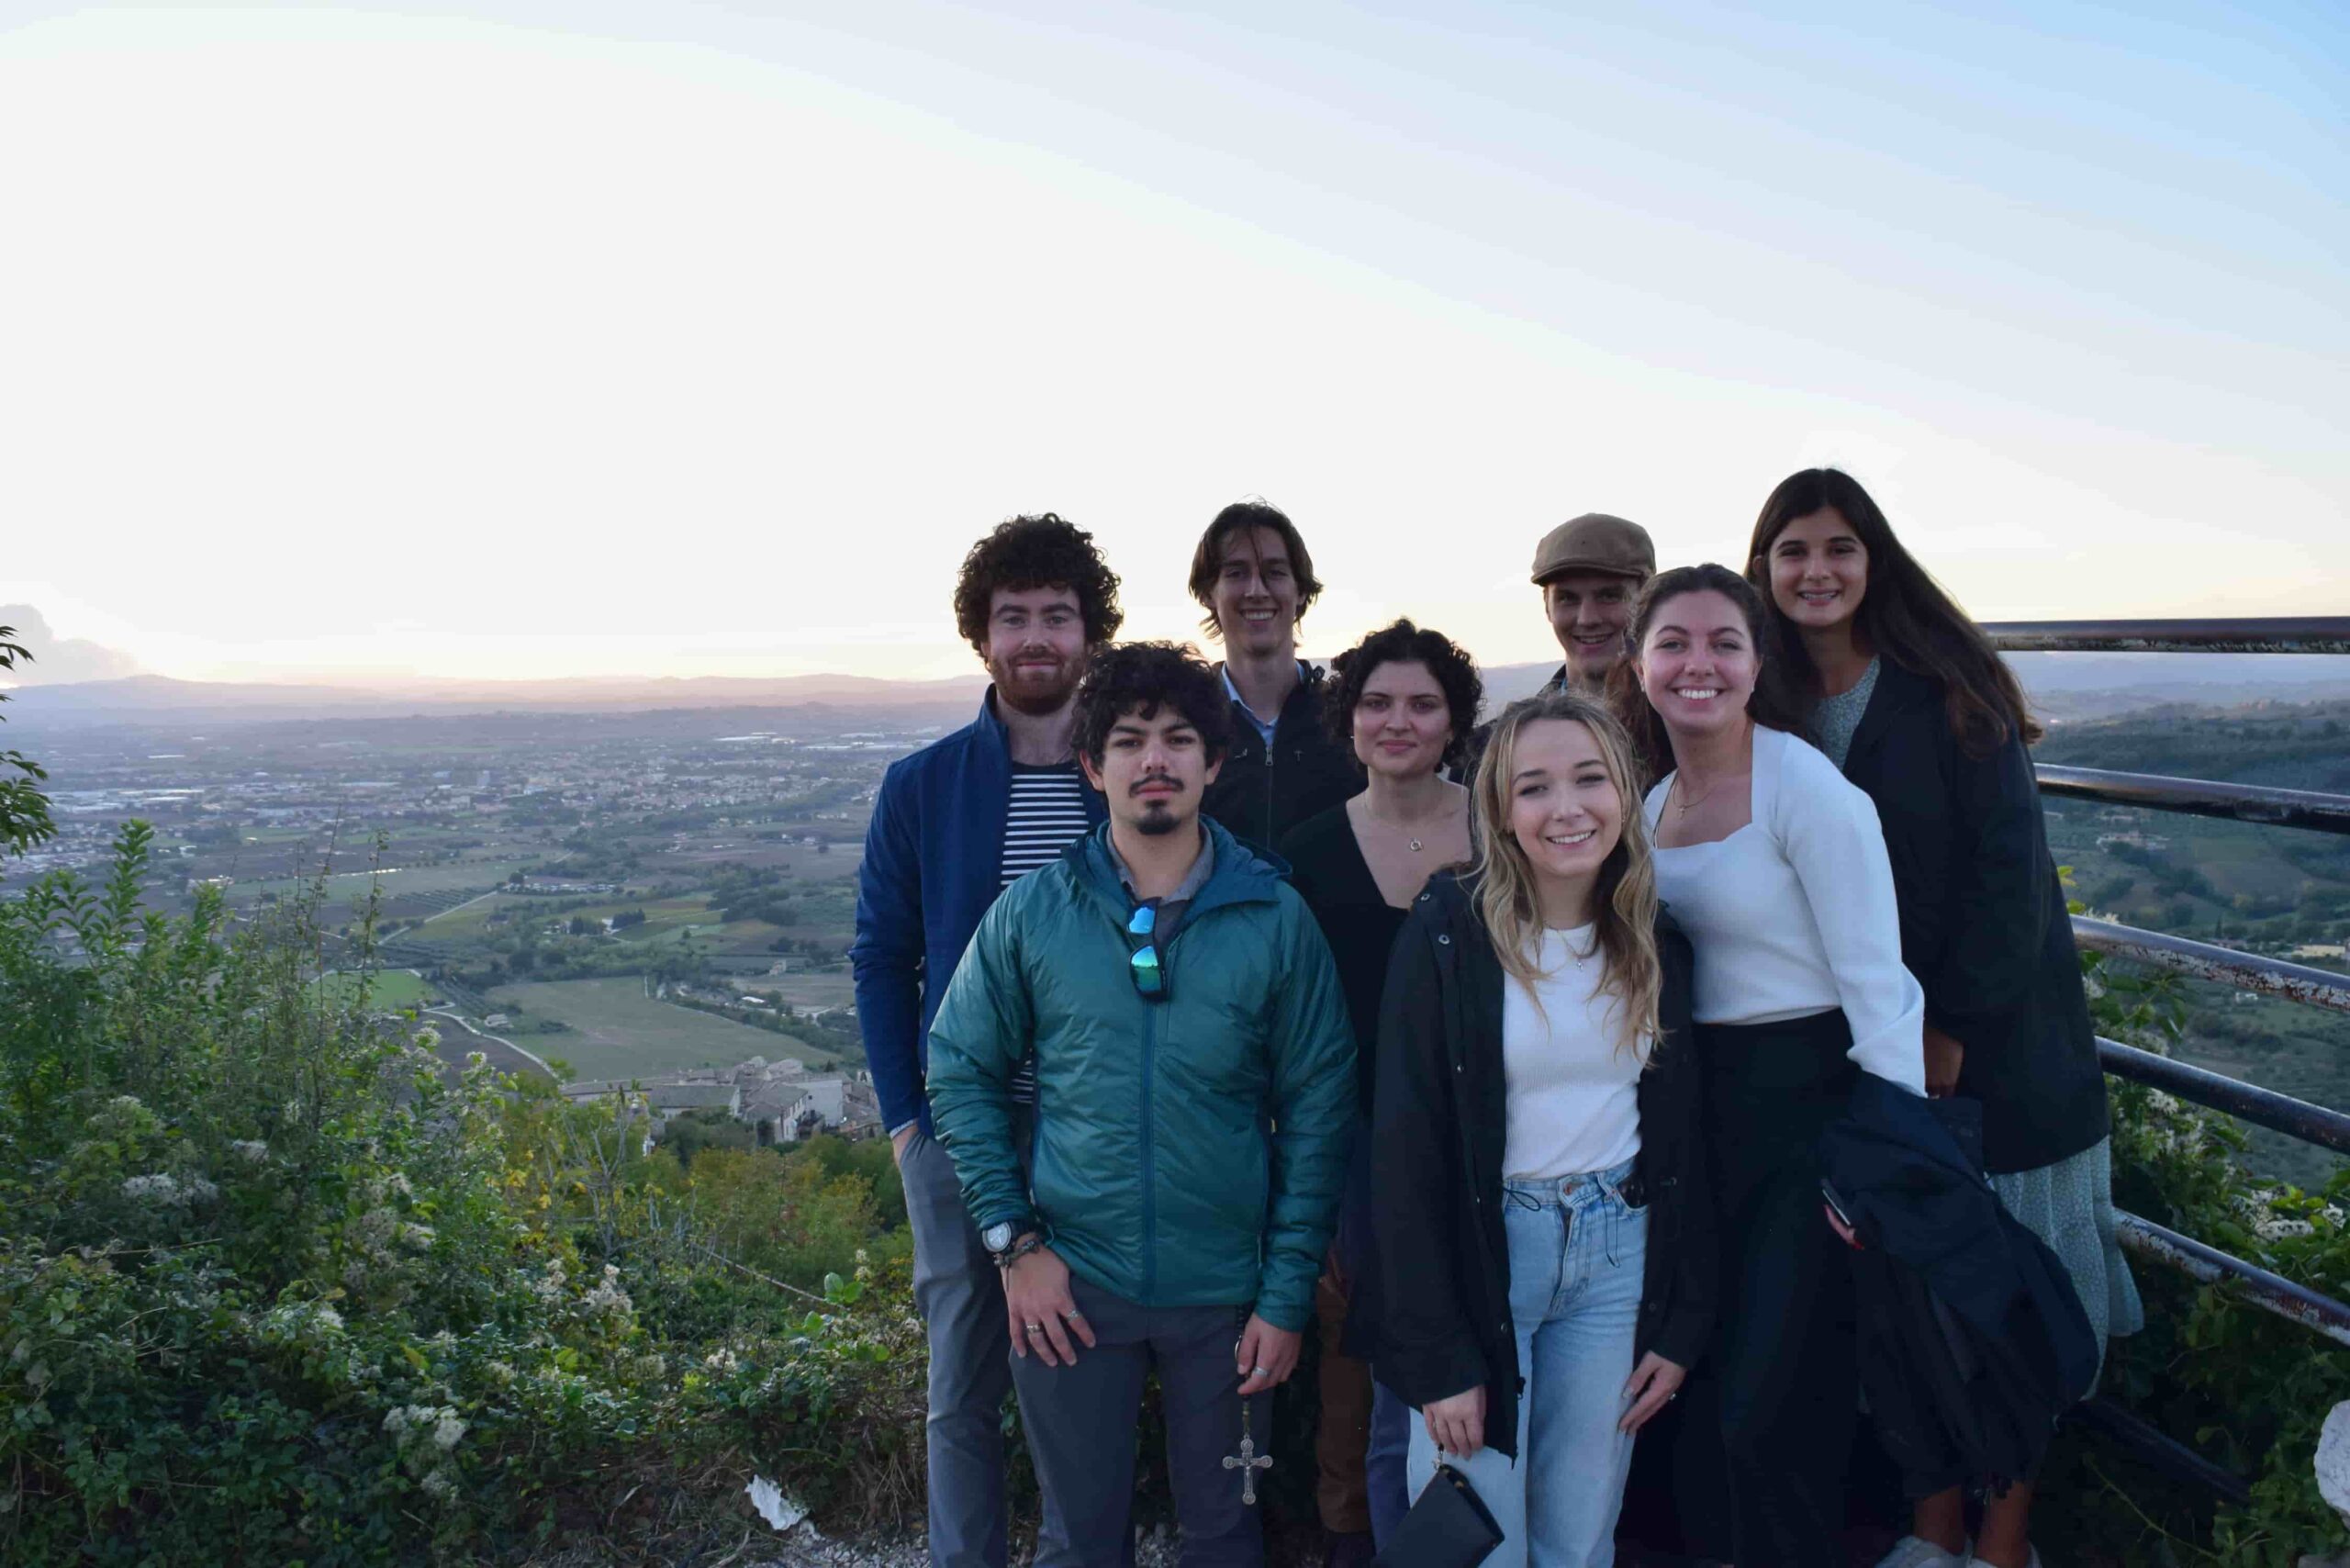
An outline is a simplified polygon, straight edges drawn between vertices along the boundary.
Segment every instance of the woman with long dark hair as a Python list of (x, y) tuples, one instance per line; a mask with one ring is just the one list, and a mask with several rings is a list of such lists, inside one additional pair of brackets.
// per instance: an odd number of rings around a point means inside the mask
[(1751, 586), (1726, 567), (1711, 564), (1662, 573), (1644, 591), (1631, 626), (1636, 678), (1673, 765), (1646, 798), (1659, 891), (1694, 946), (1694, 1032), (1707, 1076), (1706, 1137), (1714, 1150), (1724, 1247), (1721, 1332), (1716, 1350), (1735, 1560), (1740, 1568), (1811, 1568), (1841, 1561), (1846, 1464), (1859, 1397), (1851, 1255), (1823, 1213), (1816, 1138), (1843, 1111), (1860, 1072), (1922, 1094), (1922, 995), (1897, 951), (1892, 874), (1872, 802), (1793, 731), (1797, 713), (1782, 687), (1768, 612)]
[[(1357, 1037), (1360, 1103), (1367, 1125), (1372, 1102), (1378, 1014), (1394, 938), (1432, 869), (1466, 861), (1471, 854), (1470, 790), (1444, 777), (1472, 734), (1483, 692), (1473, 661), (1444, 634), (1401, 619), (1334, 658), (1322, 708), (1333, 741), (1354, 757), (1367, 779), (1362, 791), (1291, 829), (1278, 847), (1332, 950)], [(1328, 1540), (1326, 1568), (1350, 1568), (1368, 1562), (1408, 1506), (1404, 1461), (1412, 1412), (1399, 1397), (1373, 1383), (1369, 1365), (1377, 1312), (1368, 1139), (1358, 1139), (1330, 1260), (1315, 1293), (1321, 1343), (1316, 1503)]]
[[(1984, 1162), (2003, 1205), (2063, 1260), (2098, 1340), (2143, 1327), (2143, 1310), (2119, 1244), (2111, 1199), (2107, 1097), (2064, 894), (2050, 851), (2028, 745), (2040, 735), (2016, 678), (1985, 635), (1900, 543), (1881, 510), (1859, 482), (1835, 469), (1805, 469), (1782, 481), (1764, 503), (1751, 536), (1747, 576), (1765, 594), (1798, 695), (1812, 702), (1809, 728), (1822, 749), (1877, 805), (1894, 873), (1903, 960), (1922, 985), (1928, 1092), (1965, 1095), (1984, 1105)], [(1910, 1534), (1885, 1560), (1883, 1568), (1959, 1568), (1970, 1551), (1958, 1488), (1919, 1501)], [(1986, 1502), (1973, 1559), (1989, 1568), (2024, 1568), (2038, 1562), (2028, 1538), (2031, 1487), (2020, 1483)]]
[(1472, 785), (1480, 848), (1474, 870), (1432, 878), (1395, 943), (1381, 1012), (1372, 1138), (1380, 1297), (1378, 1377), (1421, 1411), (1410, 1441), (1413, 1488), (1427, 1484), (1440, 1458), (1463, 1474), (1504, 1529), (1489, 1568), (1580, 1568), (1609, 1562), (1636, 1432), (1672, 1398), (1710, 1332), (1718, 1256), (1700, 1127), (1702, 1092), (1691, 1038), (1689, 946), (1659, 910), (1629, 744), (1602, 705), (1560, 692), (1513, 704), (1497, 722)]

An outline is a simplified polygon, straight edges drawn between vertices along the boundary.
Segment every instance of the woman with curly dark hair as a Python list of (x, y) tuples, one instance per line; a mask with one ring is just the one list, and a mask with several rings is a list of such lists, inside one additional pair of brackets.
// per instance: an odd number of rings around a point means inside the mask
[[(1380, 1002), (1394, 936), (1431, 870), (1470, 858), (1469, 791), (1441, 771), (1461, 756), (1477, 721), (1483, 685), (1469, 655), (1442, 634), (1400, 619), (1334, 659), (1323, 711), (1332, 739), (1363, 768), (1367, 785), (1351, 798), (1299, 823), (1279, 846), (1332, 949), (1358, 1039), (1360, 1104), (1368, 1108)], [(1412, 1413), (1401, 1400), (1373, 1386), (1365, 1359), (1371, 1343), (1370, 1305), (1353, 1288), (1372, 1271), (1368, 1152), (1360, 1137), (1331, 1259), (1316, 1293), (1322, 1346), (1318, 1509), (1332, 1537), (1331, 1563), (1362, 1562), (1408, 1506), (1404, 1471)]]

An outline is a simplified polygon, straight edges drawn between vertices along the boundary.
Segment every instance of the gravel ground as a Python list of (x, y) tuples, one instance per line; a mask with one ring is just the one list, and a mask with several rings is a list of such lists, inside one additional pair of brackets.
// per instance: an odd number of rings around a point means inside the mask
[[(923, 1539), (917, 1536), (892, 1542), (831, 1540), (819, 1534), (811, 1526), (802, 1524), (779, 1539), (780, 1551), (771, 1546), (756, 1549), (766, 1554), (746, 1559), (741, 1568), (928, 1568), (929, 1558)], [(1144, 1536), (1137, 1552), (1136, 1568), (1174, 1568), (1177, 1559), (1172, 1533), (1160, 1529)]]

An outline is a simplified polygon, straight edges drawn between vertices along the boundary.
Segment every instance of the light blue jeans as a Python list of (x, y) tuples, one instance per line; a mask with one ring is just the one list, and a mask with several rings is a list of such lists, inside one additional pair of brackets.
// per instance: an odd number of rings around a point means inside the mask
[[(1630, 1465), (1633, 1439), (1616, 1426), (1625, 1410), (1643, 1280), (1648, 1211), (1627, 1207), (1620, 1192), (1632, 1169), (1629, 1161), (1607, 1171), (1546, 1180), (1505, 1180), (1505, 1204), (1512, 1316), (1524, 1389), (1518, 1406), (1516, 1462), (1488, 1446), (1465, 1462), (1447, 1460), (1465, 1476), (1503, 1529), (1505, 1539), (1483, 1568), (1606, 1568), (1614, 1562), (1614, 1535)], [(1423, 1418), (1414, 1418), (1407, 1472), (1413, 1496), (1432, 1478), (1438, 1456)]]

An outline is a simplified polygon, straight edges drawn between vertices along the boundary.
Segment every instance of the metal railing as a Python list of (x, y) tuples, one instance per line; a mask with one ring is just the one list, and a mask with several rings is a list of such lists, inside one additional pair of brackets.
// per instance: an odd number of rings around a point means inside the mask
[[(1991, 623), (1985, 628), (2001, 652), (2102, 653), (2142, 652), (2350, 655), (2350, 616), (2255, 620), (2065, 622)], [(2041, 764), (2036, 770), (2044, 795), (2350, 835), (2350, 796)], [(2075, 938), (2083, 948), (2191, 978), (2337, 1012), (2350, 1013), (2350, 976), (2098, 919), (2075, 917)], [(2099, 1038), (2099, 1056), (2106, 1071), (2335, 1152), (2350, 1154), (2350, 1115), (2124, 1044)], [(2350, 1345), (2350, 1305), (2134, 1214), (2120, 1214), (2121, 1241), (2132, 1255), (2225, 1288), (2253, 1305), (2344, 1345)], [(2102, 1397), (2083, 1407), (2081, 1419), (2179, 1479), (2200, 1484), (2240, 1504), (2249, 1495), (2244, 1481)]]

